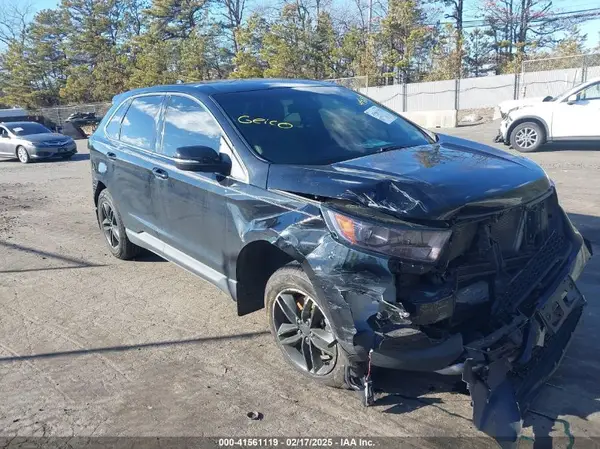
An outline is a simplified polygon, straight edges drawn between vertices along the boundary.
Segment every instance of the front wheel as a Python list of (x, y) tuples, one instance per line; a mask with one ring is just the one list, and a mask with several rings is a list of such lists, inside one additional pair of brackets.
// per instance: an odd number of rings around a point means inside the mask
[(19, 146), (16, 151), (17, 155), (18, 158), (21, 163), (26, 164), (30, 162), (31, 161), (30, 156), (28, 152), (25, 147), (21, 146)]
[(533, 152), (537, 151), (544, 141), (544, 132), (540, 126), (534, 122), (525, 122), (516, 126), (512, 131), (510, 137), (510, 142), (512, 147), (520, 152)]
[(272, 335), (288, 363), (299, 372), (326, 385), (339, 388), (345, 387), (344, 374), (347, 362), (345, 355), (338, 342), (326, 313), (319, 301), (311, 282), (305, 272), (298, 266), (288, 265), (276, 271), (267, 282), (265, 293), (265, 305)]

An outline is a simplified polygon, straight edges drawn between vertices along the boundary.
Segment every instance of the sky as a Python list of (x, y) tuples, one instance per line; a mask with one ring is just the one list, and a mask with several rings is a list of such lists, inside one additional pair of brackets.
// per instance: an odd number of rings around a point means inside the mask
[[(598, 0), (554, 0), (554, 5), (557, 10), (566, 11), (583, 10), (598, 7)], [(599, 44), (600, 38), (600, 16), (595, 19), (585, 22), (580, 26), (582, 33), (588, 35), (587, 46), (590, 48), (594, 48)], [(48, 8), (52, 8), (56, 7), (60, 0), (30, 0), (37, 10)], [(466, 0), (465, 4), (474, 3), (479, 3), (479, 0)], [(469, 16), (464, 18), (470, 18), (471, 14), (466, 14)]]

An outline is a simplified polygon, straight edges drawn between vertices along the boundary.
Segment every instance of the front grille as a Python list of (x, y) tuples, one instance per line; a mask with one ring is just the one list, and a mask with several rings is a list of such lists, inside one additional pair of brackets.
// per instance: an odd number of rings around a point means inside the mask
[(490, 236), (498, 244), (503, 255), (508, 255), (516, 253), (519, 249), (522, 241), (525, 212), (523, 208), (515, 208), (505, 213), (495, 222), (490, 225)]
[(515, 310), (526, 296), (530, 295), (533, 290), (537, 287), (547, 274), (557, 263), (561, 261), (565, 254), (567, 245), (567, 240), (565, 236), (555, 231), (550, 236), (535, 255), (529, 261), (523, 269), (511, 280), (506, 288), (499, 296), (495, 306), (497, 310), (503, 309), (508, 310)]
[[(558, 205), (554, 194), (536, 203), (512, 209), (499, 216), (495, 221), (490, 224), (490, 236), (497, 243), (503, 257), (512, 257), (524, 251), (531, 251), (539, 249), (546, 241), (552, 232), (562, 233), (562, 227), (559, 223), (557, 211)], [(550, 221), (549, 216), (554, 216), (555, 220)]]

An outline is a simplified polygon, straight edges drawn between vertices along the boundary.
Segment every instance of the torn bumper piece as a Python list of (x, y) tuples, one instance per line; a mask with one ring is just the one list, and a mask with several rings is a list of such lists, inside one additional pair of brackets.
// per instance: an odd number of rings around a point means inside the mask
[(442, 369), (458, 359), (464, 352), (463, 340), (461, 334), (454, 334), (449, 338), (438, 343), (431, 343), (428, 338), (421, 333), (421, 338), (408, 342), (406, 338), (390, 338), (390, 336), (382, 341), (378, 348), (373, 351), (371, 361), (374, 366), (393, 369), (430, 372)]
[[(566, 267), (567, 274), (555, 281), (545, 297), (541, 298), (533, 315), (528, 319), (521, 315), (516, 317), (511, 324), (514, 330), (505, 334), (504, 340), (512, 340), (503, 345), (497, 346), (501, 339), (492, 346), (475, 343), (466, 347), (468, 356), (464, 363), (463, 378), (470, 392), (473, 402), (473, 421), (477, 428), (496, 439), (502, 447), (516, 448), (522, 425), (522, 415), (527, 411), (543, 385), (554, 372), (560, 363), (565, 353), (582, 314), (585, 300), (575, 285), (573, 278), (577, 278), (590, 256), (588, 246), (584, 244)], [(515, 349), (509, 350), (511, 343)]]
[[(527, 411), (543, 385), (554, 372), (562, 359), (581, 316), (584, 302), (580, 302), (570, 314), (558, 332), (550, 338), (546, 345), (525, 365), (512, 364), (508, 358), (499, 359), (488, 365), (479, 366), (470, 358), (464, 363), (463, 379), (467, 385), (473, 402), (473, 422), (478, 429), (495, 438), (502, 447), (513, 448), (517, 446), (522, 426), (522, 415)], [(531, 348), (526, 346), (525, 351)]]

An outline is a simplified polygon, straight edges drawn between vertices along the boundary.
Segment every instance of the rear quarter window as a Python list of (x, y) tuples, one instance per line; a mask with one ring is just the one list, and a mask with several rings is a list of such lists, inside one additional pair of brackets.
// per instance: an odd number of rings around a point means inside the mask
[(154, 151), (155, 147), (157, 130), (157, 125), (164, 96), (144, 96), (133, 99), (121, 123), (120, 140), (123, 142), (142, 149)]
[(106, 135), (110, 138), (118, 140), (120, 132), (121, 127), (121, 123), (125, 114), (130, 103), (130, 100), (126, 100), (121, 104), (111, 118), (106, 126), (105, 131)]

